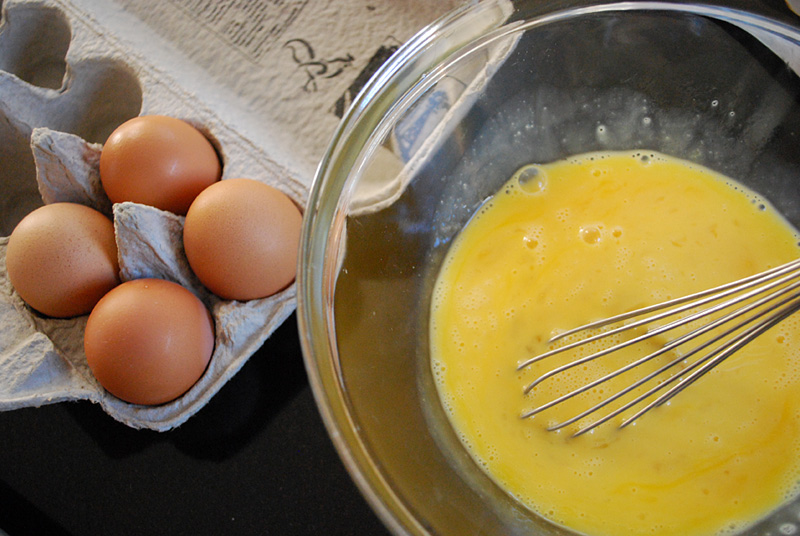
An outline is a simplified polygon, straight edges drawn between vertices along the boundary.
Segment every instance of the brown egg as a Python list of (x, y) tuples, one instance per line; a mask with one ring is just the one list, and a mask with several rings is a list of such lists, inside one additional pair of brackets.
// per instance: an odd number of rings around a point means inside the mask
[(205, 188), (220, 179), (221, 173), (221, 163), (215, 149), (206, 137), (189, 123), (176, 118), (157, 115), (149, 115), (134, 118), (122, 124), (110, 135), (103, 147), (99, 163), (101, 183), (110, 200), (115, 203), (129, 201), (145, 204), (184, 216), (195, 197)]
[(10, 282), (22, 299), (39, 312), (49, 316), (64, 318), (88, 314), (102, 296), (119, 284), (117, 251), (113, 225), (109, 219), (98, 211), (83, 205), (71, 203), (52, 203), (39, 208), (28, 214), (16, 227), (9, 238), (6, 253), (6, 267)]
[(88, 318), (84, 338), (84, 347), (90, 369), (102, 386), (118, 398), (136, 404), (155, 405), (171, 401), (183, 394), (196, 383), (206, 370), (214, 349), (214, 326), (212, 317), (201, 301), (187, 289), (175, 283), (159, 279), (139, 279), (123, 283), (107, 294), (96, 306)]
[(185, 252), (192, 269), (204, 285), (215, 294), (226, 299), (247, 300), (269, 296), (288, 286), (295, 279), (302, 215), (290, 198), (275, 188), (254, 180), (239, 178), (220, 181), (203, 191), (191, 206), (186, 216), (183, 235)]

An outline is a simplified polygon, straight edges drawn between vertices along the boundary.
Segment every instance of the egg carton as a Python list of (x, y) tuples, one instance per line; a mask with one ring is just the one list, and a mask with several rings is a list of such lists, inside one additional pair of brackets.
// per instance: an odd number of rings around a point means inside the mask
[[(245, 177), (264, 182), (284, 192), (302, 208), (307, 198), (307, 185), (226, 123), (169, 73), (162, 72), (66, 2), (55, 0), (31, 1), (3, 1), (0, 23), (0, 184), (0, 321), (4, 324), (0, 342), (0, 411), (67, 401), (87, 400), (99, 404), (110, 416), (132, 427), (164, 431), (178, 426), (202, 408), (295, 309), (296, 290), (294, 284), (272, 297), (244, 302), (223, 300), (210, 293), (191, 272), (182, 247), (183, 217), (136, 203), (111, 204), (99, 183), (98, 163), (103, 141), (122, 122), (137, 115), (160, 114), (180, 118), (194, 125), (210, 139), (223, 161), (223, 178)], [(197, 295), (214, 315), (216, 342), (210, 365), (201, 379), (178, 400), (158, 406), (142, 406), (124, 402), (105, 391), (90, 372), (82, 346), (87, 316), (65, 319), (46, 318), (27, 306), (10, 285), (4, 264), (9, 233), (21, 218), (39, 205), (64, 201), (86, 204), (113, 218), (117, 240), (122, 281), (152, 276), (177, 282)]]

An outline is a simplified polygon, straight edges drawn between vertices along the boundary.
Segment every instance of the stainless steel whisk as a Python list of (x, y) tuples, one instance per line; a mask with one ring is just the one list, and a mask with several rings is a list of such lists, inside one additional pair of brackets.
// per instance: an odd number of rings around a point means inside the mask
[[(662, 405), (745, 345), (796, 311), (800, 308), (800, 258), (749, 277), (710, 289), (587, 324), (557, 335), (548, 342), (552, 343), (572, 335), (585, 334), (583, 338), (528, 359), (518, 366), (518, 371), (549, 357), (642, 326), (646, 326), (676, 315), (686, 315), (649, 329), (643, 334), (562, 365), (540, 376), (524, 389), (526, 395), (543, 382), (567, 370), (711, 315), (722, 315), (671, 340), (658, 349), (572, 391), (522, 414), (522, 418), (528, 418), (576, 396), (665, 353), (683, 346), (714, 329), (719, 331), (660, 367), (572, 418), (549, 427), (550, 432), (561, 429), (598, 412), (612, 402), (653, 380), (658, 381), (655, 385), (612, 411), (582, 426), (573, 436), (581, 435), (640, 404), (644, 405), (622, 421), (621, 428), (629, 425), (653, 408)], [(586, 332), (616, 324), (620, 325), (594, 335), (585, 336)], [(687, 366), (663, 379), (662, 374), (683, 363)], [(699, 356), (692, 362), (687, 361), (693, 356)]]

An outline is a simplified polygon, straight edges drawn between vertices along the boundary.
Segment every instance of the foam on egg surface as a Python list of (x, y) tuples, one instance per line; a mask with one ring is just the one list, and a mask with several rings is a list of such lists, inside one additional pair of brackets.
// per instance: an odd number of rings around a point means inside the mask
[[(443, 404), (455, 429), (479, 465), (510, 494), (542, 516), (586, 535), (697, 536), (737, 533), (797, 495), (800, 476), (800, 322), (795, 315), (755, 340), (671, 400), (620, 431), (616, 427), (635, 410), (622, 413), (592, 432), (572, 439), (570, 435), (593, 420), (587, 416), (555, 433), (546, 429), (577, 415), (674, 359), (680, 359), (691, 346), (672, 351), (528, 419), (521, 415), (664, 346), (664, 335), (572, 368), (536, 385), (526, 396), (525, 387), (544, 374), (615, 341), (601, 340), (585, 351), (575, 349), (542, 360), (518, 372), (517, 365), (549, 349), (549, 337), (588, 322), (729, 282), (800, 257), (798, 234), (764, 198), (713, 171), (654, 152), (592, 153), (522, 170), (481, 208), (453, 243), (436, 282), (431, 311), (432, 368)], [(652, 386), (652, 382), (614, 402), (598, 418)]]

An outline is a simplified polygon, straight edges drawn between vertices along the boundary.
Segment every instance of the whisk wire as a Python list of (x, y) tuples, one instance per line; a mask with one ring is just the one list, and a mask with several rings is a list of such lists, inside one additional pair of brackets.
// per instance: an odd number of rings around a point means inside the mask
[[(780, 289), (723, 316), (710, 323), (695, 329), (671, 341), (655, 351), (572, 391), (534, 409), (524, 414), (523, 418), (530, 417), (577, 395), (608, 381), (657, 357), (729, 322), (733, 319), (759, 308), (789, 290), (800, 288), (800, 280), (784, 289)], [(669, 362), (626, 387), (572, 418), (549, 427), (548, 431), (554, 431), (567, 426), (595, 412), (673, 367), (760, 318), (775, 308), (763, 310), (745, 319)], [(625, 411), (662, 389), (681, 376), (676, 375), (629, 402), (603, 418), (594, 422), (578, 431), (575, 435), (580, 435), (594, 428)], [(725, 349), (723, 347), (715, 350), (695, 364), (683, 369), (684, 374)], [(779, 307), (792, 300), (800, 297), (800, 291), (780, 301), (775, 307)], [(625, 425), (629, 424), (635, 419), (631, 419)]]
[(800, 308), (800, 291), (786, 294), (800, 288), (800, 281), (791, 282), (800, 276), (800, 259), (755, 275), (727, 284), (582, 326), (556, 336), (550, 342), (579, 332), (606, 326), (666, 309), (661, 312), (563, 346), (531, 358), (518, 366), (520, 370), (550, 356), (650, 323), (715, 302), (733, 295), (730, 299), (651, 329), (647, 333), (580, 358), (552, 370), (538, 377), (523, 390), (527, 394), (542, 382), (564, 371), (713, 314), (722, 312), (747, 300), (753, 301), (674, 339), (655, 351), (535, 408), (524, 413), (521, 418), (531, 417), (606, 382), (694, 339), (752, 312), (756, 312), (629, 385), (575, 416), (549, 427), (550, 431), (559, 430), (592, 414), (716, 343), (760, 319), (761, 322), (740, 333), (655, 386), (607, 414), (580, 428), (573, 436), (581, 435), (589, 431), (654, 396), (674, 383), (678, 383), (623, 421), (619, 428), (627, 426), (655, 407), (662, 405), (742, 347)]
[[(717, 313), (748, 299), (785, 284), (797, 277), (798, 274), (789, 274), (767, 285), (755, 289), (726, 301), (657, 327), (639, 336), (588, 355), (556, 368), (538, 377), (524, 389), (525, 395), (543, 381), (569, 369), (633, 345), (704, 317)], [(629, 330), (647, 323), (663, 319), (709, 303), (743, 290), (746, 286), (740, 285), (734, 288), (728, 287), (722, 294), (687, 304), (677, 309), (668, 310), (655, 316), (645, 318), (636, 322), (577, 341), (571, 344), (550, 351), (523, 362), (517, 369), (520, 370), (547, 357)], [(778, 290), (777, 294), (783, 294), (787, 289)], [(740, 310), (741, 314), (753, 308)], [(714, 327), (722, 323), (718, 321), (713, 323)], [(765, 301), (760, 300), (756, 303), (763, 305)], [(726, 315), (725, 319), (730, 319), (732, 315)], [(759, 280), (750, 285), (763, 282)], [(773, 274), (770, 278), (778, 277)], [(584, 326), (584, 330), (590, 329)]]
[[(719, 346), (682, 370), (680, 374), (674, 375), (601, 418), (585, 426), (572, 435), (576, 437), (590, 431), (600, 425), (617, 416), (677, 382), (677, 384), (626, 419), (620, 424), (619, 428), (624, 428), (652, 409), (665, 403), (749, 342), (799, 308), (800, 302), (787, 306), (788, 311), (774, 314), (764, 322), (752, 327), (735, 338)], [(758, 319), (766, 313), (761, 313), (741, 323), (694, 349), (688, 354), (680, 356), (660, 369), (652, 373), (621, 392), (625, 394), (645, 383), (670, 368), (743, 327), (745, 325)], [(580, 418), (587, 416), (606, 405), (605, 401), (588, 410), (584, 411)], [(576, 422), (578, 418), (573, 418), (547, 430), (555, 430)], [(800, 297), (798, 292), (792, 299)]]
[(795, 312), (800, 309), (800, 292), (791, 297), (794, 301), (769, 317), (766, 321), (751, 328), (725, 346), (717, 354), (713, 353), (699, 363), (706, 362), (703, 366), (681, 380), (677, 385), (654, 400), (621, 423), (620, 428), (624, 428), (655, 407), (662, 405), (693, 383), (702, 376), (744, 346)]
[[(754, 286), (769, 280), (794, 271), (800, 268), (800, 258), (787, 263), (735, 281), (662, 302), (609, 317), (593, 322), (559, 333), (550, 339), (551, 343), (574, 334), (593, 329), (599, 328), (653, 312), (689, 302), (708, 296), (716, 296), (710, 301), (723, 297), (720, 293), (727, 292), (723, 295), (729, 295), (742, 289)], [(586, 338), (583, 342), (577, 342), (576, 346), (590, 341)], [(538, 359), (544, 358), (548, 354), (542, 354)], [(555, 351), (563, 351), (568, 348), (564, 347)], [(701, 305), (697, 303), (693, 306)]]
[[(796, 272), (800, 267), (800, 259), (777, 267), (744, 279), (653, 305), (583, 325), (552, 337), (548, 342), (552, 343), (570, 335), (595, 329), (661, 310), (668, 309), (659, 314), (643, 318), (634, 322), (582, 339), (535, 356), (518, 365), (517, 370), (521, 370), (548, 357), (651, 323), (713, 302), (789, 273), (777, 281), (753, 291), (753, 294), (746, 294), (739, 297), (734, 302), (742, 301), (770, 289), (781, 285), (798, 276)], [(634, 343), (634, 341), (628, 341), (625, 345), (597, 352), (599, 357)], [(651, 330), (644, 339), (663, 333)], [(696, 320), (698, 317), (686, 317), (685, 322)], [(585, 362), (581, 360), (576, 366)], [(682, 306), (673, 309), (677, 304)], [(635, 342), (643, 340), (636, 338)]]

